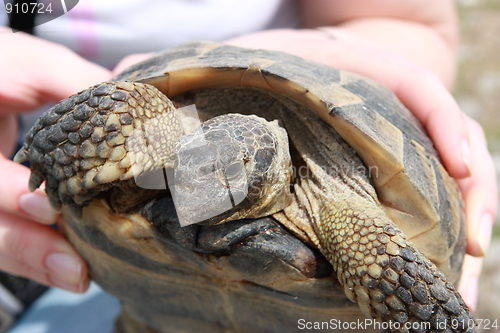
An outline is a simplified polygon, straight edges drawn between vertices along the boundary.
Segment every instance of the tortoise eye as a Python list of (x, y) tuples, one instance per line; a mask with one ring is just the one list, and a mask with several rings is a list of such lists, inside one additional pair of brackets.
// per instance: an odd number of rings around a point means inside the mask
[(225, 169), (225, 175), (227, 179), (232, 179), (236, 177), (241, 173), (243, 169), (243, 165), (241, 162), (237, 162), (230, 165)]

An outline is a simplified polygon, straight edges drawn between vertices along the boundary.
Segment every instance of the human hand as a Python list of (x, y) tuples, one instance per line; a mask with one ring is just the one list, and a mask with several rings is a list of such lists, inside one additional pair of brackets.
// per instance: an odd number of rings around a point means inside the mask
[[(250, 48), (259, 48), (283, 51), (366, 76), (381, 83), (396, 94), (399, 98), (416, 116), (423, 124), (434, 143), (448, 172), (456, 179), (462, 193), (466, 208), (467, 236), (467, 251), (471, 256), (482, 257), (486, 253), (491, 235), (492, 226), (497, 209), (497, 192), (494, 166), (486, 145), (481, 127), (473, 120), (463, 114), (451, 95), (436, 75), (429, 71), (393, 54), (387, 53), (365, 40), (340, 29), (328, 28), (320, 30), (270, 30), (239, 37), (226, 42), (231, 45)], [(463, 268), (464, 273), (459, 289), (468, 305), (474, 310), (477, 300), (477, 285), (481, 267), (480, 262), (468, 257)]]
[(109, 71), (85, 60), (66, 48), (23, 33), (15, 33), (0, 33), (2, 45), (0, 52), (0, 122), (0, 217), (0, 270), (32, 279), (41, 283), (77, 292), (83, 292), (88, 288), (89, 282), (86, 265), (84, 261), (62, 235), (49, 225), (55, 223), (58, 216), (50, 206), (46, 196), (40, 188), (31, 194), (28, 189), (29, 169), (4, 158), (12, 153), (17, 127), (16, 114), (34, 109), (50, 101), (58, 101), (91, 85), (105, 80), (110, 77)]
[(155, 54), (153, 53), (139, 53), (137, 54), (132, 54), (125, 57), (121, 60), (118, 63), (112, 71), (111, 77), (112, 76), (113, 77), (119, 74), (126, 69), (131, 66), (144, 60), (145, 60)]
[(44, 192), (40, 188), (31, 194), (28, 188), (29, 168), (15, 163), (0, 155), (0, 170), (2, 170), (0, 192), (1, 199), (0, 204), (0, 269), (9, 273), (29, 278), (46, 285), (58, 287), (77, 292), (83, 292), (88, 288), (89, 280), (87, 276), (87, 268), (84, 261), (62, 235), (49, 225), (56, 223), (58, 216), (50, 205)]

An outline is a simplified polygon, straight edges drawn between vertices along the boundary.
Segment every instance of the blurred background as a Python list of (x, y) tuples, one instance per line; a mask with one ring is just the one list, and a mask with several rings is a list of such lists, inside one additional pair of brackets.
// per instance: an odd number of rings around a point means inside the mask
[[(461, 45), (458, 56), (459, 66), (458, 80), (454, 90), (454, 94), (462, 110), (481, 123), (485, 131), (489, 147), (494, 160), (497, 172), (497, 183), (500, 176), (500, 0), (458, 0), (461, 29)], [(480, 290), (478, 307), (475, 318), (496, 320), (500, 327), (500, 225), (498, 216), (494, 227), (492, 243), (483, 267), (483, 271), (480, 281)], [(500, 328), (483, 329), (482, 332), (500, 332)]]

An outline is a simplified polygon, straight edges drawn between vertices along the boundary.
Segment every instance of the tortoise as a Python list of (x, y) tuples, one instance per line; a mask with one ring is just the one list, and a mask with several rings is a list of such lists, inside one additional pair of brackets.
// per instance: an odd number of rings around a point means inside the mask
[(38, 188), (43, 181), (51, 204), (62, 212), (61, 229), (88, 263), (93, 280), (124, 303), (116, 325), (117, 332), (292, 332), (305, 330), (344, 331), (349, 328), (395, 331), (476, 331), (471, 314), (453, 284), (459, 280), (465, 249), (464, 214), (459, 190), (442, 165), (434, 146), (419, 122), (389, 90), (367, 78), (280, 52), (244, 49), (210, 42), (191, 42), (157, 54), (129, 68), (109, 82), (101, 83), (60, 102), (41, 116), (26, 137), (25, 143), (14, 160), (31, 162), (30, 190)]

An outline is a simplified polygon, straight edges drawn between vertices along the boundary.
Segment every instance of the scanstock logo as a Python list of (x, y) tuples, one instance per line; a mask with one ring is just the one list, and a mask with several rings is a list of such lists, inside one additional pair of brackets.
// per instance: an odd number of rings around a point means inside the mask
[(5, 10), (9, 19), (10, 26), (15, 33), (20, 31), (32, 33), (33, 27), (38, 26), (53, 20), (61, 16), (66, 14), (78, 4), (79, 0), (3, 0)]

